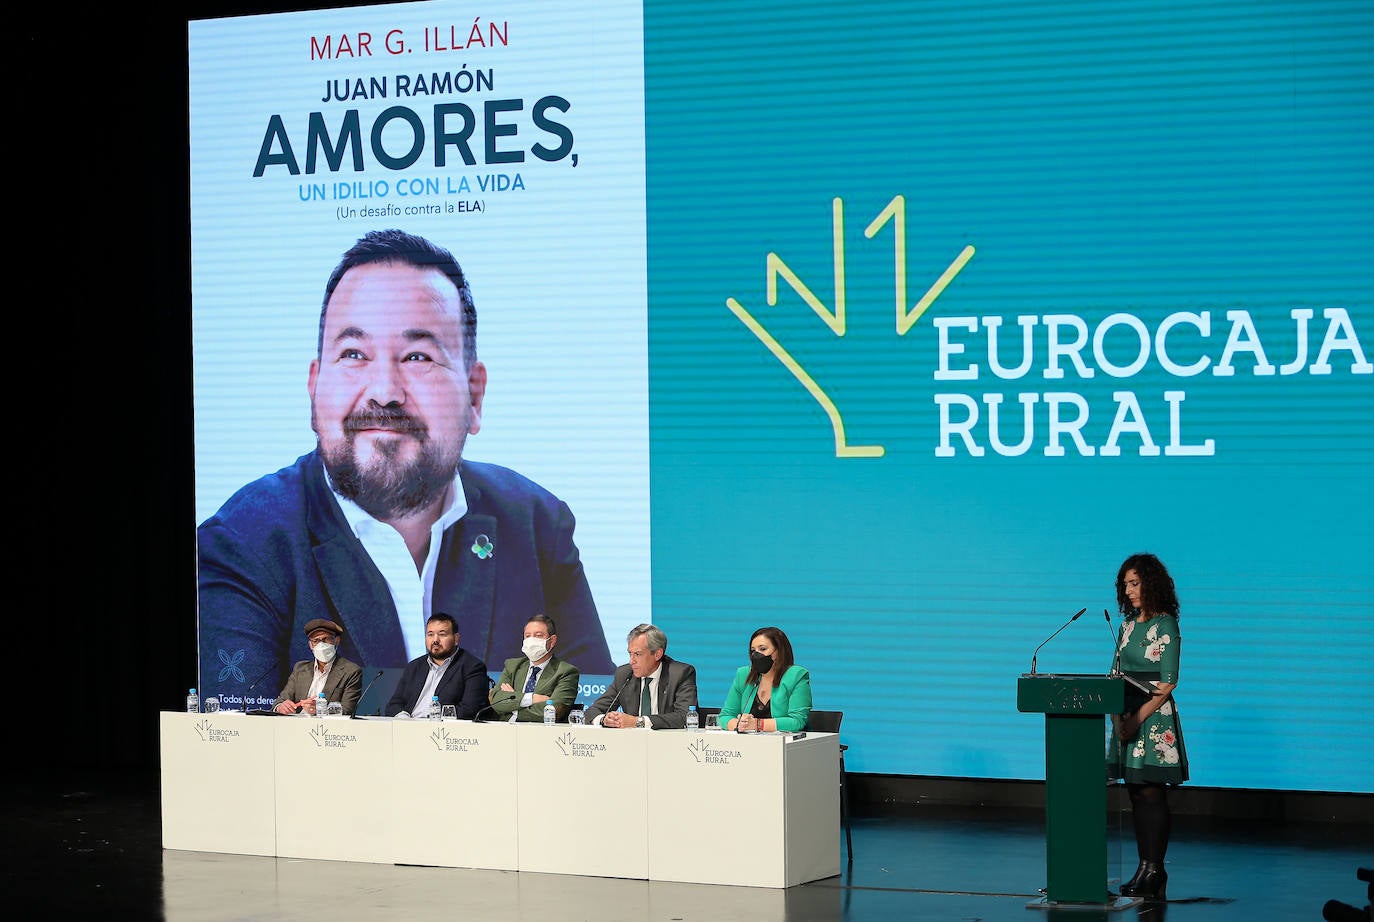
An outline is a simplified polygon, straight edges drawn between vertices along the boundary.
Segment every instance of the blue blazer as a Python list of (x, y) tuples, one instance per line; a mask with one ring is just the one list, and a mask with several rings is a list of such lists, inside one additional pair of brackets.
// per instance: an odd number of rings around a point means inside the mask
[[(777, 686), (773, 689), (769, 703), (772, 718), (777, 722), (777, 730), (783, 732), (805, 731), (812, 706), (812, 694), (809, 670), (797, 665), (792, 665), (783, 674)], [(730, 720), (751, 710), (755, 702), (758, 689), (757, 684), (746, 684), (750, 673), (750, 667), (745, 666), (738, 669), (719, 716), (720, 727), (724, 728)]]
[[(317, 452), (310, 452), (291, 465), (243, 487), (198, 528), (201, 693), (241, 693), (249, 687), (280, 689), (293, 661), (311, 658), (303, 625), (321, 616), (339, 621), (345, 629), (340, 654), (366, 669), (403, 667), (408, 658), (396, 609), (386, 582), (347, 523), (329, 487)], [(469, 512), (444, 533), (434, 584), (432, 610), (456, 617), (462, 646), (484, 663), (520, 656), (524, 626), (531, 615), (545, 613), (557, 620), (560, 655), (589, 673), (611, 674), (614, 665), (573, 538), (574, 518), (566, 504), (538, 485), (507, 468), (464, 460), (460, 472)], [(481, 558), (472, 549), (480, 534), (492, 545), (492, 553)]]
[[(459, 647), (453, 655), (449, 664), (435, 689), (442, 705), (455, 705), (457, 719), (471, 719), (486, 704), (489, 681), (485, 664), (466, 650)], [(409, 662), (403, 671), (397, 686), (384, 711), (385, 716), (391, 717), (403, 711), (411, 712), (430, 673), (427, 654)]]

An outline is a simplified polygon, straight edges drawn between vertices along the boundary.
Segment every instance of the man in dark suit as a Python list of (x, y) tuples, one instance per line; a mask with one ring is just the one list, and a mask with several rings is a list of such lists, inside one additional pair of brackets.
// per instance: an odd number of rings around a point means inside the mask
[(681, 729), (685, 726), (688, 709), (697, 704), (696, 675), (694, 666), (674, 660), (666, 655), (667, 638), (663, 631), (651, 624), (639, 624), (628, 633), (627, 646), (630, 662), (617, 668), (611, 686), (587, 711), (587, 722), (600, 726), (620, 728)]
[(283, 714), (316, 714), (318, 695), (323, 694), (328, 702), (341, 702), (344, 716), (354, 714), (362, 694), (361, 682), (362, 672), (358, 665), (337, 654), (344, 631), (341, 625), (329, 619), (314, 619), (303, 627), (312, 655), (310, 659), (296, 663), (280, 693), (273, 702), (274, 709)]
[(520, 722), (542, 722), (545, 703), (551, 699), (554, 703), (558, 722), (565, 721), (578, 692), (580, 672), (576, 666), (555, 655), (553, 650), (557, 643), (556, 625), (551, 617), (542, 614), (532, 617), (525, 627), (522, 656), (507, 660), (497, 684), (490, 693), (491, 706), (500, 719), (510, 719), (512, 714)]
[[(484, 663), (459, 646), (460, 637), (457, 623), (450, 614), (437, 613), (428, 618), (426, 636), (429, 652), (407, 664), (394, 692), (384, 710), (385, 716), (432, 717), (431, 709), (454, 704), (458, 719), (472, 719), (485, 704), (489, 681)], [(432, 700), (436, 695), (438, 699), (437, 706)]]
[(240, 693), (273, 675), (283, 678), (292, 659), (309, 655), (300, 634), (305, 621), (326, 617), (350, 625), (342, 653), (363, 667), (399, 667), (425, 652), (426, 616), (447, 610), (462, 622), (471, 652), (486, 663), (518, 655), (520, 626), (540, 612), (559, 619), (565, 657), (603, 675), (614, 667), (573, 536), (574, 517), (555, 495), (509, 469), (462, 459), (467, 436), (479, 432), (488, 371), (475, 355), (476, 312), (466, 278), (451, 253), (422, 238), (393, 230), (370, 232), (352, 246), (330, 276), (321, 308), (317, 358), (309, 364), (308, 385), (317, 450), (241, 489), (198, 528), (201, 679), (203, 693)]

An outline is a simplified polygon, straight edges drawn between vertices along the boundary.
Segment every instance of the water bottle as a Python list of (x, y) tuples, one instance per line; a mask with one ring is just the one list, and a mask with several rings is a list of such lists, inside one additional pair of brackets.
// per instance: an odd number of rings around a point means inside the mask
[(696, 706), (690, 706), (686, 718), (686, 729), (690, 731), (696, 731), (699, 727), (699, 717)]
[(427, 717), (432, 720), (442, 720), (442, 711), (438, 694), (431, 696), (430, 709)]
[(543, 710), (543, 723), (547, 726), (551, 726), (555, 724), (557, 719), (556, 714), (556, 707), (551, 698), (545, 702)]
[(200, 709), (200, 701), (196, 688), (190, 688), (186, 698), (186, 709), (188, 713), (199, 713)]
[(326, 715), (327, 709), (327, 697), (321, 692), (318, 696), (316, 702), (316, 710), (315, 717), (322, 718)]

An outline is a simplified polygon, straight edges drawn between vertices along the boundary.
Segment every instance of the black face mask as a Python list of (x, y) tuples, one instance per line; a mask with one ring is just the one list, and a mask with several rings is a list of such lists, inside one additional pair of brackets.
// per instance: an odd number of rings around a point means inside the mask
[(751, 665), (755, 671), (761, 674), (767, 673), (773, 668), (774, 662), (773, 657), (752, 650), (749, 655), (750, 657)]

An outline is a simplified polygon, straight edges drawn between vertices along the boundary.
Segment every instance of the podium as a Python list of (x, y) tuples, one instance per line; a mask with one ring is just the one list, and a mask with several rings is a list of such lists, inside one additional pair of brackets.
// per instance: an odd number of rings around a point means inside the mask
[(1135, 904), (1138, 900), (1111, 897), (1107, 888), (1107, 800), (1104, 716), (1123, 712), (1127, 677), (1116, 675), (1027, 674), (1018, 678), (1017, 711), (1045, 714), (1047, 887), (1045, 899), (1031, 903), (1032, 907), (1054, 908), (1076, 903), (1114, 911)]

